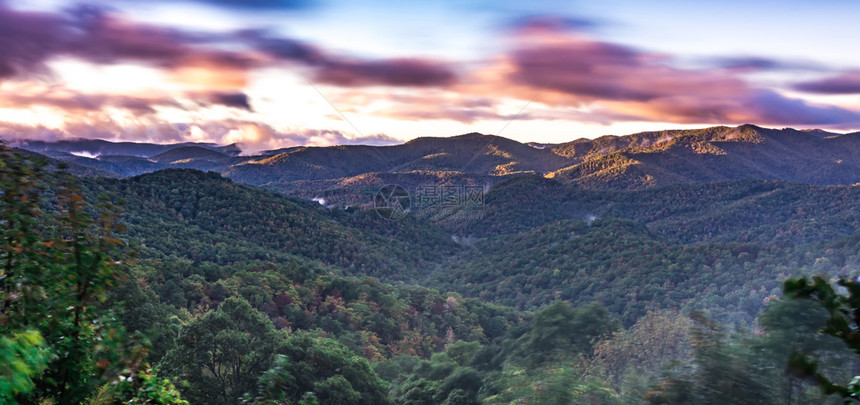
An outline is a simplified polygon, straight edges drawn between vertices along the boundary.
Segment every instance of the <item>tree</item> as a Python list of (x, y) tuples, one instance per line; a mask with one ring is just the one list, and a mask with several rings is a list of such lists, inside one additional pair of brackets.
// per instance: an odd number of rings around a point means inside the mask
[(221, 404), (238, 404), (243, 394), (253, 390), (258, 377), (271, 366), (275, 354), (284, 341), (284, 335), (274, 329), (272, 322), (262, 313), (256, 310), (244, 299), (232, 297), (226, 300), (215, 310), (193, 320), (181, 328), (175, 347), (166, 354), (162, 365), (167, 373), (185, 382), (181, 388), (186, 397), (194, 403)]
[(689, 333), (693, 323), (688, 317), (676, 311), (649, 311), (646, 315), (638, 320), (630, 329), (618, 331), (594, 344), (594, 356), (590, 362), (588, 371), (591, 376), (599, 378), (616, 387), (620, 395), (637, 400), (641, 398), (642, 389), (654, 384), (664, 367), (674, 362), (690, 360), (691, 356)]
[(644, 393), (644, 399), (650, 404), (685, 404), (689, 403), (704, 404), (765, 404), (773, 402), (767, 386), (760, 381), (749, 355), (731, 341), (722, 327), (700, 314), (693, 314), (692, 319), (696, 322), (690, 333), (690, 339), (693, 355), (692, 363), (686, 363), (668, 371), (663, 381)]
[[(144, 345), (136, 337), (127, 335), (110, 309), (99, 306), (110, 289), (123, 280), (126, 273), (124, 243), (114, 235), (124, 230), (118, 222), (118, 208), (102, 195), (99, 203), (91, 205), (86, 202), (75, 178), (63, 172), (45, 173), (43, 164), (14, 153), (0, 145), (0, 264), (0, 325), (4, 325), (0, 363), (4, 380), (11, 383), (0, 395), (5, 403), (51, 401), (60, 404), (78, 404), (90, 397), (98, 386), (112, 382), (123, 372), (132, 381), (139, 381), (138, 372), (146, 368)], [(41, 195), (48, 187), (50, 200)], [(51, 208), (47, 201), (57, 202), (56, 207)]]
[(47, 366), (49, 355), (44, 344), (44, 340), (37, 330), (13, 333), (8, 336), (0, 336), (0, 398), (4, 402), (11, 402), (16, 395), (29, 393), (34, 387), (34, 381)]
[(822, 365), (822, 371), (830, 375), (844, 375), (849, 366), (846, 361), (849, 357), (850, 353), (842, 342), (834, 337), (817, 332), (826, 326), (826, 312), (814, 302), (807, 300), (789, 300), (774, 300), (759, 317), (759, 324), (765, 333), (750, 341), (762, 364), (759, 368), (763, 373), (772, 374), (773, 386), (781, 389), (784, 403), (809, 403), (811, 399), (805, 389), (805, 378), (794, 373), (787, 366), (794, 353), (802, 353)]
[[(818, 303), (826, 312), (826, 316), (824, 325), (819, 332), (839, 339), (856, 354), (860, 354), (860, 281), (843, 277), (836, 281), (836, 285), (842, 288), (847, 294), (838, 291), (827, 281), (823, 277), (815, 276), (810, 280), (806, 278), (788, 279), (784, 285), (784, 294), (788, 297), (794, 299), (807, 299)], [(788, 363), (788, 370), (798, 377), (813, 379), (827, 395), (839, 395), (847, 401), (860, 401), (860, 376), (856, 376), (847, 384), (842, 384), (832, 381), (821, 368), (821, 363), (799, 349), (791, 354)]]
[(590, 353), (592, 349), (592, 343), (595, 339), (608, 335), (620, 325), (612, 319), (605, 307), (597, 303), (593, 303), (581, 308), (573, 308), (565, 302), (560, 301), (543, 309), (536, 314), (528, 332), (519, 338), (512, 357), (519, 359), (528, 365), (537, 366), (550, 361), (558, 361), (566, 358), (570, 359), (584, 353)]
[(306, 333), (300, 333), (290, 336), (271, 368), (260, 377), (256, 397), (247, 396), (246, 401), (263, 404), (291, 403), (300, 401), (310, 393), (322, 403), (345, 405), (368, 405), (388, 403), (387, 393), (382, 382), (370, 366), (368, 361), (352, 352), (343, 345), (331, 339), (312, 336)]
[(125, 230), (118, 222), (118, 207), (111, 203), (107, 196), (101, 196), (97, 207), (88, 207), (75, 179), (68, 174), (60, 173), (61, 183), (56, 194), (59, 203), (58, 228), (51, 229), (55, 239), (44, 243), (46, 252), (54, 262), (45, 270), (47, 275), (41, 277), (50, 292), (48, 317), (42, 321), (42, 332), (53, 345), (54, 352), (58, 354), (49, 366), (40, 386), (43, 395), (57, 398), (61, 404), (78, 403), (88, 396), (102, 380), (116, 377), (116, 372), (131, 364), (141, 364), (145, 353), (140, 344), (126, 334), (111, 313), (98, 307), (98, 303), (106, 298), (109, 290), (124, 278), (127, 268), (123, 266), (121, 247), (125, 244), (114, 234)]

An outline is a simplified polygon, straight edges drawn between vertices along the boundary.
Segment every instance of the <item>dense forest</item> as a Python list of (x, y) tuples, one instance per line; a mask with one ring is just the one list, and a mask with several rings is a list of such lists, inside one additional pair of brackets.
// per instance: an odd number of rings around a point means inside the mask
[(768, 404), (837, 403), (857, 397), (859, 286), (852, 280), (860, 263), (856, 187), (811, 185), (758, 180), (679, 184), (644, 190), (591, 190), (534, 175), (514, 176), (496, 185), (485, 197), (480, 220), (454, 220), (456, 212), (442, 212), (431, 221), (411, 215), (393, 222), (361, 207), (328, 207), (227, 180), (216, 173), (174, 168), (128, 178), (75, 177), (68, 168), (4, 148), (0, 162), (2, 248), (0, 258), (0, 399), (6, 403), (67, 404), (243, 404), (685, 404), (730, 403)]

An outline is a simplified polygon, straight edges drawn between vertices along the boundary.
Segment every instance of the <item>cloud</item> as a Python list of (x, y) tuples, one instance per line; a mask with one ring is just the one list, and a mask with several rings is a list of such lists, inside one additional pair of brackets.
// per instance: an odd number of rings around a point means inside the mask
[(237, 33), (237, 37), (250, 44), (256, 49), (265, 53), (277, 59), (296, 61), (311, 65), (325, 62), (326, 57), (321, 50), (316, 47), (294, 39), (270, 36), (265, 30), (244, 30)]
[(285, 132), (277, 131), (267, 125), (255, 122), (227, 121), (206, 126), (206, 131), (213, 131), (212, 125), (221, 126), (220, 130), (230, 128), (220, 139), (220, 143), (227, 144), (236, 143), (242, 150), (244, 155), (252, 155), (267, 150), (272, 150), (295, 146), (323, 146), (346, 145), (389, 145), (403, 142), (385, 134), (377, 134), (353, 136), (340, 131), (327, 129), (310, 129)]
[(363, 61), (329, 60), (319, 66), (314, 76), (315, 80), (324, 83), (347, 87), (379, 85), (396, 86), (448, 86), (455, 81), (455, 74), (444, 65), (436, 62), (418, 59), (389, 59), (378, 61)]
[(756, 56), (733, 56), (729, 57), (710, 58), (707, 62), (714, 66), (721, 68), (747, 72), (768, 71), (802, 70), (805, 71), (818, 71), (827, 70), (826, 68), (813, 62), (792, 60), (782, 60)]
[(836, 76), (813, 81), (809, 81), (797, 84), (793, 87), (797, 90), (813, 93), (826, 94), (860, 94), (860, 71), (850, 71)]
[(839, 124), (848, 124), (855, 125), (860, 124), (860, 113), (833, 106), (816, 106), (800, 99), (788, 98), (769, 90), (757, 90), (746, 102), (745, 106), (760, 118), (759, 122), (776, 123), (783, 123), (787, 125), (816, 125), (829, 126)]
[(581, 17), (550, 15), (521, 15), (508, 22), (504, 28), (509, 31), (515, 31), (520, 34), (532, 31), (544, 32), (549, 31), (559, 32), (566, 31), (582, 31), (603, 25), (602, 22), (596, 19)]
[(63, 49), (63, 30), (57, 28), (66, 24), (56, 14), (14, 11), (5, 7), (5, 3), (0, 1), (0, 79), (20, 75), (31, 75), (35, 73), (45, 73), (44, 60)]
[[(138, 62), (173, 71), (177, 80), (199, 87), (237, 88), (245, 85), (247, 70), (273, 65), (280, 61), (289, 61), (310, 69), (312, 78), (321, 83), (350, 87), (363, 86), (402, 86), (409, 87), (448, 86), (456, 81), (455, 71), (444, 62), (418, 58), (364, 59), (334, 55), (317, 47), (294, 39), (270, 36), (265, 31), (245, 30), (229, 34), (209, 35), (129, 21), (96, 7), (79, 7), (67, 13), (47, 13), (25, 12), (2, 7), (0, 2), (0, 77), (26, 76), (36, 72), (48, 73), (45, 62), (56, 56), (69, 56), (100, 64)], [(260, 5), (275, 3), (259, 1), (254, 3)], [(232, 50), (224, 45), (232, 44)]]
[(452, 85), (457, 79), (455, 71), (447, 64), (439, 61), (417, 58), (397, 58), (374, 60), (367, 60), (334, 55), (314, 46), (292, 39), (271, 37), (264, 31), (249, 30), (239, 33), (241, 37), (255, 48), (276, 59), (299, 63), (311, 69), (313, 78), (316, 82), (346, 87), (370, 86), (441, 87)]
[(747, 56), (745, 57), (732, 57), (720, 58), (715, 60), (718, 66), (729, 69), (758, 70), (774, 70), (783, 68), (786, 65), (776, 60), (767, 58), (751, 56)]
[[(497, 73), (502, 72), (500, 80), (507, 81), (508, 85), (487, 83), (482, 87), (483, 91), (529, 100), (544, 89), (546, 93), (537, 101), (548, 105), (599, 108), (598, 114), (607, 114), (611, 119), (661, 122), (738, 124), (748, 122), (763, 124), (853, 126), (860, 123), (860, 112), (833, 106), (823, 106), (784, 96), (773, 90), (758, 88), (742, 79), (737, 71), (722, 69), (682, 69), (673, 67), (671, 55), (643, 51), (627, 46), (591, 39), (581, 34), (549, 25), (538, 25), (518, 30), (514, 49), (501, 57), (495, 68)], [(762, 59), (736, 60), (735, 66), (774, 67), (775, 63)]]
[(266, 11), (271, 10), (292, 10), (308, 8), (312, 5), (312, 2), (307, 0), (196, 0), (197, 3), (206, 4), (224, 8), (256, 10)]
[(140, 116), (156, 113), (155, 107), (181, 107), (180, 103), (174, 98), (164, 95), (138, 95), (94, 94), (71, 90), (59, 85), (48, 86), (40, 85), (30, 82), (23, 82), (8, 86), (0, 97), (0, 108), (9, 108), (22, 109), (34, 107), (49, 107), (58, 109), (67, 113), (100, 112), (107, 108), (116, 108), (126, 110)]
[[(825, 125), (834, 128), (858, 125), (858, 112), (834, 106), (819, 105), (750, 83), (746, 73), (767, 70), (816, 68), (812, 65), (754, 56), (725, 57), (710, 60), (707, 68), (678, 68), (675, 55), (650, 52), (621, 44), (594, 39), (583, 31), (601, 23), (592, 20), (537, 16), (523, 17), (508, 25), (507, 50), (478, 62), (458, 65), (442, 59), (405, 57), (374, 59), (336, 53), (310, 43), (263, 30), (245, 30), (215, 33), (191, 31), (132, 21), (97, 7), (79, 7), (63, 12), (35, 12), (12, 9), (0, 0), (0, 81), (4, 86), (0, 107), (25, 109), (45, 106), (64, 111), (64, 133), (35, 127), (33, 136), (87, 136), (167, 142), (205, 139), (218, 142), (238, 139), (255, 149), (314, 143), (392, 142), (385, 136), (358, 138), (331, 130), (280, 132), (258, 121), (204, 121), (214, 115), (198, 114), (193, 110), (217, 104), (235, 109), (214, 117), (248, 118), (253, 110), (246, 91), (253, 70), (270, 67), (293, 68), (316, 83), (331, 85), (333, 99), (340, 93), (364, 93), (366, 102), (351, 103), (360, 111), (398, 120), (454, 120), (468, 125), (481, 121), (533, 120), (563, 120), (605, 124), (622, 121), (641, 121), (701, 124)], [(163, 89), (122, 95), (84, 93), (46, 84), (42, 90), (10, 91), (9, 85), (39, 81), (51, 75), (48, 63), (61, 56), (99, 64), (135, 63), (150, 66), (173, 83)], [(793, 89), (822, 94), (860, 94), (860, 70), (816, 81), (798, 83)], [(220, 7), (271, 10), (301, 7), (302, 1), (187, 0)], [(162, 115), (201, 118), (197, 125), (171, 123), (158, 116), (161, 110), (190, 109), (191, 113)], [(536, 96), (535, 102), (521, 113), (511, 104), (526, 104)]]
[[(595, 114), (595, 111), (585, 112), (562, 106), (554, 109), (536, 108), (519, 111), (515, 110), (503, 112), (498, 104), (498, 100), (491, 97), (477, 96), (466, 96), (453, 92), (442, 92), (427, 94), (418, 93), (404, 94), (372, 94), (371, 98), (375, 100), (383, 100), (386, 105), (373, 113), (380, 116), (402, 120), (416, 121), (433, 120), (448, 120), (455, 121), (465, 124), (473, 124), (480, 121), (541, 120), (574, 120), (580, 122), (585, 122), (607, 124), (607, 116), (612, 115), (604, 110), (601, 114)], [(351, 95), (341, 96), (336, 99), (343, 100), (343, 104), (350, 104), (350, 100), (356, 97)]]
[(115, 122), (106, 118), (100, 121), (82, 122), (71, 123), (60, 129), (0, 122), (0, 139), (5, 141), (24, 140), (35, 140), (52, 141), (77, 138), (162, 143), (197, 142), (218, 144), (222, 145), (237, 144), (242, 150), (243, 155), (253, 155), (263, 151), (295, 146), (324, 146), (361, 144), (366, 145), (389, 145), (403, 142), (398, 139), (382, 133), (366, 135), (353, 135), (336, 130), (326, 129), (308, 129), (292, 131), (278, 131), (266, 124), (258, 122), (231, 119), (190, 123), (171, 123), (160, 121), (143, 121), (133, 124)]
[[(34, 72), (46, 72), (45, 62), (56, 56), (70, 56), (101, 64), (110, 64), (124, 62), (139, 62), (174, 71), (179, 80), (204, 87), (227, 81), (233, 87), (245, 85), (243, 75), (248, 70), (269, 65), (278, 61), (291, 61), (310, 68), (312, 77), (318, 82), (342, 86), (446, 86), (457, 80), (453, 69), (442, 62), (415, 58), (401, 58), (370, 60), (333, 55), (314, 46), (293, 39), (267, 36), (261, 31), (240, 31), (230, 35), (215, 35), (209, 38), (202, 34), (124, 20), (101, 9), (92, 7), (79, 7), (68, 13), (39, 13), (18, 11), (3, 7), (0, 2), (0, 77), (26, 76)], [(246, 49), (227, 50), (217, 47), (219, 43), (237, 43)]]
[(558, 42), (538, 44), (513, 51), (510, 56), (514, 69), (509, 79), (516, 83), (539, 88), (543, 87), (576, 97), (581, 100), (620, 100), (645, 102), (663, 97), (686, 94), (722, 95), (742, 89), (745, 85), (740, 79), (721, 73), (703, 70), (683, 70), (670, 67), (666, 62), (667, 56), (640, 52), (624, 46), (577, 37)]
[(64, 13), (32, 12), (15, 10), (5, 7), (0, 2), (0, 79), (15, 77), (48, 76), (50, 72), (46, 65), (49, 60), (63, 56), (76, 58), (99, 64), (112, 64), (126, 62), (136, 62), (174, 71), (184, 68), (193, 68), (214, 72), (223, 71), (233, 74), (259, 66), (260, 61), (248, 52), (222, 50), (209, 45), (203, 35), (146, 24), (137, 23), (117, 17), (97, 7), (79, 7)]
[(5, 142), (20, 140), (30, 140), (55, 141), (69, 138), (68, 134), (63, 131), (55, 129), (47, 128), (43, 126), (35, 126), (4, 122), (0, 122), (0, 141)]
[(242, 109), (248, 111), (253, 111), (249, 101), (248, 97), (245, 93), (239, 92), (234, 93), (212, 93), (208, 95), (209, 102), (230, 107)]

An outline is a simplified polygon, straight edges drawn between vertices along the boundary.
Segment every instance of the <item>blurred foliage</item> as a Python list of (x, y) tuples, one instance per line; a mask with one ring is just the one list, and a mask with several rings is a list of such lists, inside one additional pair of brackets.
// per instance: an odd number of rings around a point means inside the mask
[(26, 394), (34, 388), (34, 381), (46, 368), (49, 358), (49, 354), (44, 345), (44, 340), (38, 331), (32, 330), (11, 333), (7, 336), (0, 336), (0, 399), (7, 401), (19, 394)]
[[(146, 347), (137, 337), (127, 333), (115, 316), (113, 310), (99, 305), (107, 298), (109, 290), (125, 279), (128, 257), (123, 251), (124, 242), (115, 236), (124, 229), (118, 222), (117, 207), (104, 196), (95, 199), (93, 204), (86, 203), (75, 178), (63, 172), (45, 176), (44, 163), (16, 154), (0, 145), (0, 218), (3, 248), (0, 252), (0, 322), (2, 326), (0, 367), (8, 384), (0, 393), (6, 403), (29, 403), (47, 401), (63, 404), (80, 404), (95, 392), (98, 386), (113, 382), (125, 372), (128, 378), (139, 381), (138, 372), (146, 369)], [(56, 207), (43, 212), (43, 191), (48, 184), (52, 186), (51, 201)]]
[[(785, 294), (790, 298), (815, 301), (824, 311), (823, 316), (817, 318), (820, 333), (838, 339), (856, 355), (860, 353), (860, 283), (855, 279), (841, 278), (835, 282), (837, 289), (822, 277), (817, 276), (810, 279), (805, 278), (789, 279), (785, 284)], [(835, 394), (845, 398), (847, 403), (851, 400), (860, 401), (860, 376), (855, 376), (847, 383), (840, 384), (822, 366), (822, 361), (809, 354), (822, 345), (814, 344), (793, 347), (789, 359), (789, 370), (794, 376), (814, 380), (826, 394)], [(846, 377), (841, 381), (849, 381)]]

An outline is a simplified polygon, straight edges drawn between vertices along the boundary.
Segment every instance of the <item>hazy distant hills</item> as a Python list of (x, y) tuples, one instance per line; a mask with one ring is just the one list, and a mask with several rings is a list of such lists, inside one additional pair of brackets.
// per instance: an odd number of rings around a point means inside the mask
[(265, 152), (255, 156), (241, 156), (237, 145), (114, 143), (97, 140), (75, 140), (54, 142), (24, 141), (19, 147), (69, 162), (122, 176), (131, 176), (167, 168), (190, 168), (218, 172), (237, 181), (261, 186), (304, 197), (326, 195), (341, 203), (351, 203), (359, 195), (389, 183), (413, 186), (424, 183), (454, 182), (490, 185), (514, 175), (534, 174), (588, 189), (643, 189), (663, 185), (744, 179), (778, 180), (824, 185), (846, 185), (860, 182), (860, 133), (841, 135), (820, 130), (770, 129), (749, 125), (735, 127), (716, 127), (694, 130), (669, 130), (577, 140), (561, 144), (525, 144), (501, 137), (474, 133), (446, 138), (419, 138), (403, 144), (390, 146), (370, 146), (294, 147)]
[(174, 149), (190, 146), (218, 151), (231, 156), (237, 155), (242, 151), (235, 145), (221, 146), (212, 144), (198, 143), (160, 144), (128, 142), (112, 142), (95, 139), (74, 139), (51, 142), (30, 140), (20, 140), (11, 144), (18, 147), (51, 156), (57, 154), (74, 154), (93, 157), (104, 155), (116, 155), (142, 157), (150, 157)]
[(79, 164), (73, 161), (56, 159), (48, 157), (44, 155), (24, 149), (18, 148), (11, 148), (0, 145), (0, 150), (9, 150), (13, 153), (44, 161), (49, 169), (54, 170), (59, 169), (60, 165), (64, 164), (67, 172), (75, 176), (82, 177), (106, 177), (110, 178), (117, 177), (122, 177), (111, 171), (103, 170), (95, 166)]
[(87, 177), (98, 176), (120, 177), (133, 176), (169, 168), (192, 168), (201, 170), (222, 172), (231, 165), (245, 161), (248, 157), (239, 157), (240, 149), (235, 145), (220, 146), (212, 144), (199, 143), (159, 144), (124, 142), (117, 143), (100, 140), (77, 139), (53, 142), (37, 141), (19, 141), (12, 144), (18, 148), (41, 154), (49, 158), (71, 164), (96, 169), (91, 172), (78, 171), (78, 175)]

